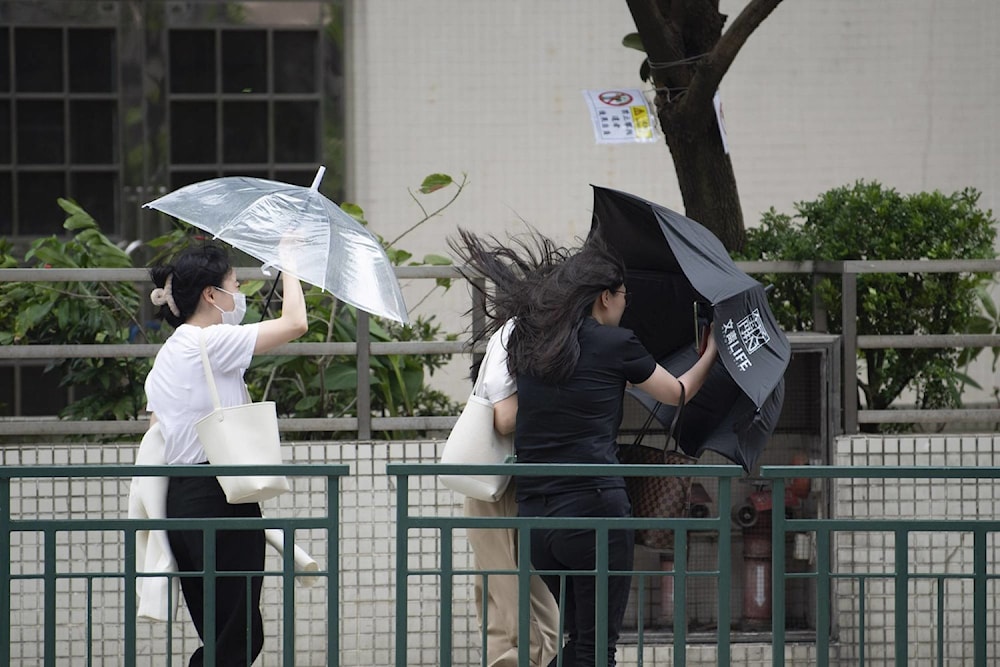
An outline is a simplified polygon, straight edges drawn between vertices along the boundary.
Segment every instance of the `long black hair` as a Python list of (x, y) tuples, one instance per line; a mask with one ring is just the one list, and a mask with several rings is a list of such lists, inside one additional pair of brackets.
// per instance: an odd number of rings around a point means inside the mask
[(580, 355), (578, 332), (586, 317), (590, 315), (594, 301), (604, 289), (615, 290), (624, 283), (624, 266), (620, 258), (598, 238), (593, 238), (577, 249), (562, 248), (536, 231), (525, 238), (514, 239), (510, 245), (501, 244), (495, 237), (485, 239), (460, 229), (461, 245), (452, 243), (452, 247), (470, 268), (494, 283), (494, 292), (484, 292), (488, 314), (495, 328), (512, 316), (517, 320), (507, 347), (509, 371), (514, 374), (529, 374), (550, 383), (560, 383), (572, 375)]
[(170, 261), (159, 263), (149, 268), (150, 276), (156, 288), (151, 296), (153, 303), (160, 306), (155, 315), (175, 328), (184, 323), (196, 311), (203, 289), (209, 286), (221, 286), (227, 275), (233, 269), (225, 249), (213, 243), (205, 243), (201, 245), (186, 248)]

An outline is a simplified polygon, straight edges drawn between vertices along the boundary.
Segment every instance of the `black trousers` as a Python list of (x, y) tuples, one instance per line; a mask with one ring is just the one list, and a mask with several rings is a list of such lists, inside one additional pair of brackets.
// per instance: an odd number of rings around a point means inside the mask
[[(565, 604), (562, 613), (567, 642), (563, 647), (563, 667), (577, 667), (594, 666), (596, 658), (596, 578), (592, 575), (566, 576)], [(631, 517), (631, 507), (625, 488), (586, 490), (547, 496), (535, 496), (519, 501), (519, 516), (605, 517)], [(532, 530), (531, 557), (533, 566), (539, 570), (594, 570), (596, 563), (597, 546), (595, 530), (560, 529), (556, 530)], [(614, 667), (616, 647), (631, 588), (631, 575), (608, 576), (608, 666)], [(609, 534), (609, 570), (632, 570), (634, 549), (634, 530), (611, 530)], [(560, 576), (541, 576), (558, 602), (561, 593)], [(549, 667), (557, 664), (554, 658)]]
[[(219, 667), (248, 667), (263, 649), (263, 626), (260, 608), (262, 577), (220, 577), (216, 581), (215, 610), (215, 665)], [(260, 506), (254, 503), (231, 505), (226, 502), (224, 493), (214, 477), (172, 477), (169, 483), (167, 498), (167, 518), (261, 517)], [(216, 571), (264, 571), (265, 542), (263, 530), (218, 531), (216, 542)], [(204, 536), (201, 530), (168, 531), (168, 540), (180, 572), (204, 571)], [(180, 577), (183, 595), (191, 617), (200, 638), (205, 642), (204, 583), (202, 576)], [(204, 647), (199, 647), (190, 658), (189, 667), (202, 667), (204, 663)]]

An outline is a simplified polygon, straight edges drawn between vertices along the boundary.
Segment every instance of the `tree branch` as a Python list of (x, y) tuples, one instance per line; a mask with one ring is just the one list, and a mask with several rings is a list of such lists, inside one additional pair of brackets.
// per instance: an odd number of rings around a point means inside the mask
[(725, 75), (740, 50), (754, 30), (766, 19), (782, 0), (751, 0), (731, 25), (722, 35), (710, 53), (697, 67), (695, 75), (692, 79), (686, 97), (682, 103), (686, 107), (696, 109), (701, 108), (711, 100)]

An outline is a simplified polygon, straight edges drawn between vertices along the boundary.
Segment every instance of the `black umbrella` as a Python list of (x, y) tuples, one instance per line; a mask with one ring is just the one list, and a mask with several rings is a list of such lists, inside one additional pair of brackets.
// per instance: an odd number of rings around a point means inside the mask
[[(696, 455), (707, 449), (716, 451), (750, 471), (776, 425), (783, 399), (783, 377), (791, 355), (789, 342), (774, 320), (763, 286), (737, 267), (718, 238), (702, 225), (674, 211), (626, 193), (596, 186), (591, 235), (601, 237), (624, 258), (630, 303), (620, 324), (633, 330), (646, 347), (670, 372), (681, 373), (692, 365), (697, 356), (694, 303), (710, 303), (720, 358), (707, 383), (685, 413), (681, 444), (686, 452)], [(668, 406), (657, 407), (657, 419), (666, 425), (673, 410)], [(654, 401), (640, 391), (648, 408), (653, 408)]]
[[(715, 363), (701, 389), (688, 403), (684, 410), (678, 441), (680, 448), (689, 455), (697, 457), (707, 450), (715, 451), (741, 466), (749, 473), (767, 444), (780, 415), (784, 394), (784, 380), (780, 381), (759, 409), (736, 383), (721, 363)], [(658, 422), (666, 426), (672, 422), (676, 407), (662, 404), (640, 389), (631, 386), (627, 391), (647, 409), (653, 411)], [(689, 344), (659, 362), (674, 375), (680, 375), (691, 367), (698, 358), (698, 351)]]

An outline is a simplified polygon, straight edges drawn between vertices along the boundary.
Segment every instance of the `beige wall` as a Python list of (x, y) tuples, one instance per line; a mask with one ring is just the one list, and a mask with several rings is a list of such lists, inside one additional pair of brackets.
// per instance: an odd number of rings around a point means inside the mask
[[(683, 209), (666, 145), (595, 145), (581, 91), (588, 88), (639, 87), (640, 53), (621, 47), (621, 38), (635, 28), (624, 0), (356, 0), (349, 5), (351, 95), (349, 196), (363, 206), (374, 229), (388, 237), (416, 221), (421, 214), (407, 194), (428, 172), (468, 173), (470, 185), (446, 215), (412, 234), (401, 245), (418, 253), (446, 251), (445, 239), (460, 224), (476, 231), (502, 234), (523, 229), (520, 219), (567, 243), (588, 233), (591, 206), (590, 182), (620, 188)], [(974, 186), (982, 190), (984, 207), (995, 208), (1000, 131), (992, 105), (1000, 96), (1000, 39), (1000, 4), (989, 0), (796, 0), (782, 3), (746, 44), (721, 86), (727, 128), (747, 225), (755, 224), (769, 206), (791, 213), (791, 204), (860, 178), (877, 179), (904, 192)], [(452, 330), (462, 326), (452, 315), (466, 308), (465, 289), (461, 285), (439, 313)], [(734, 19), (746, 2), (722, 0), (721, 9)]]

